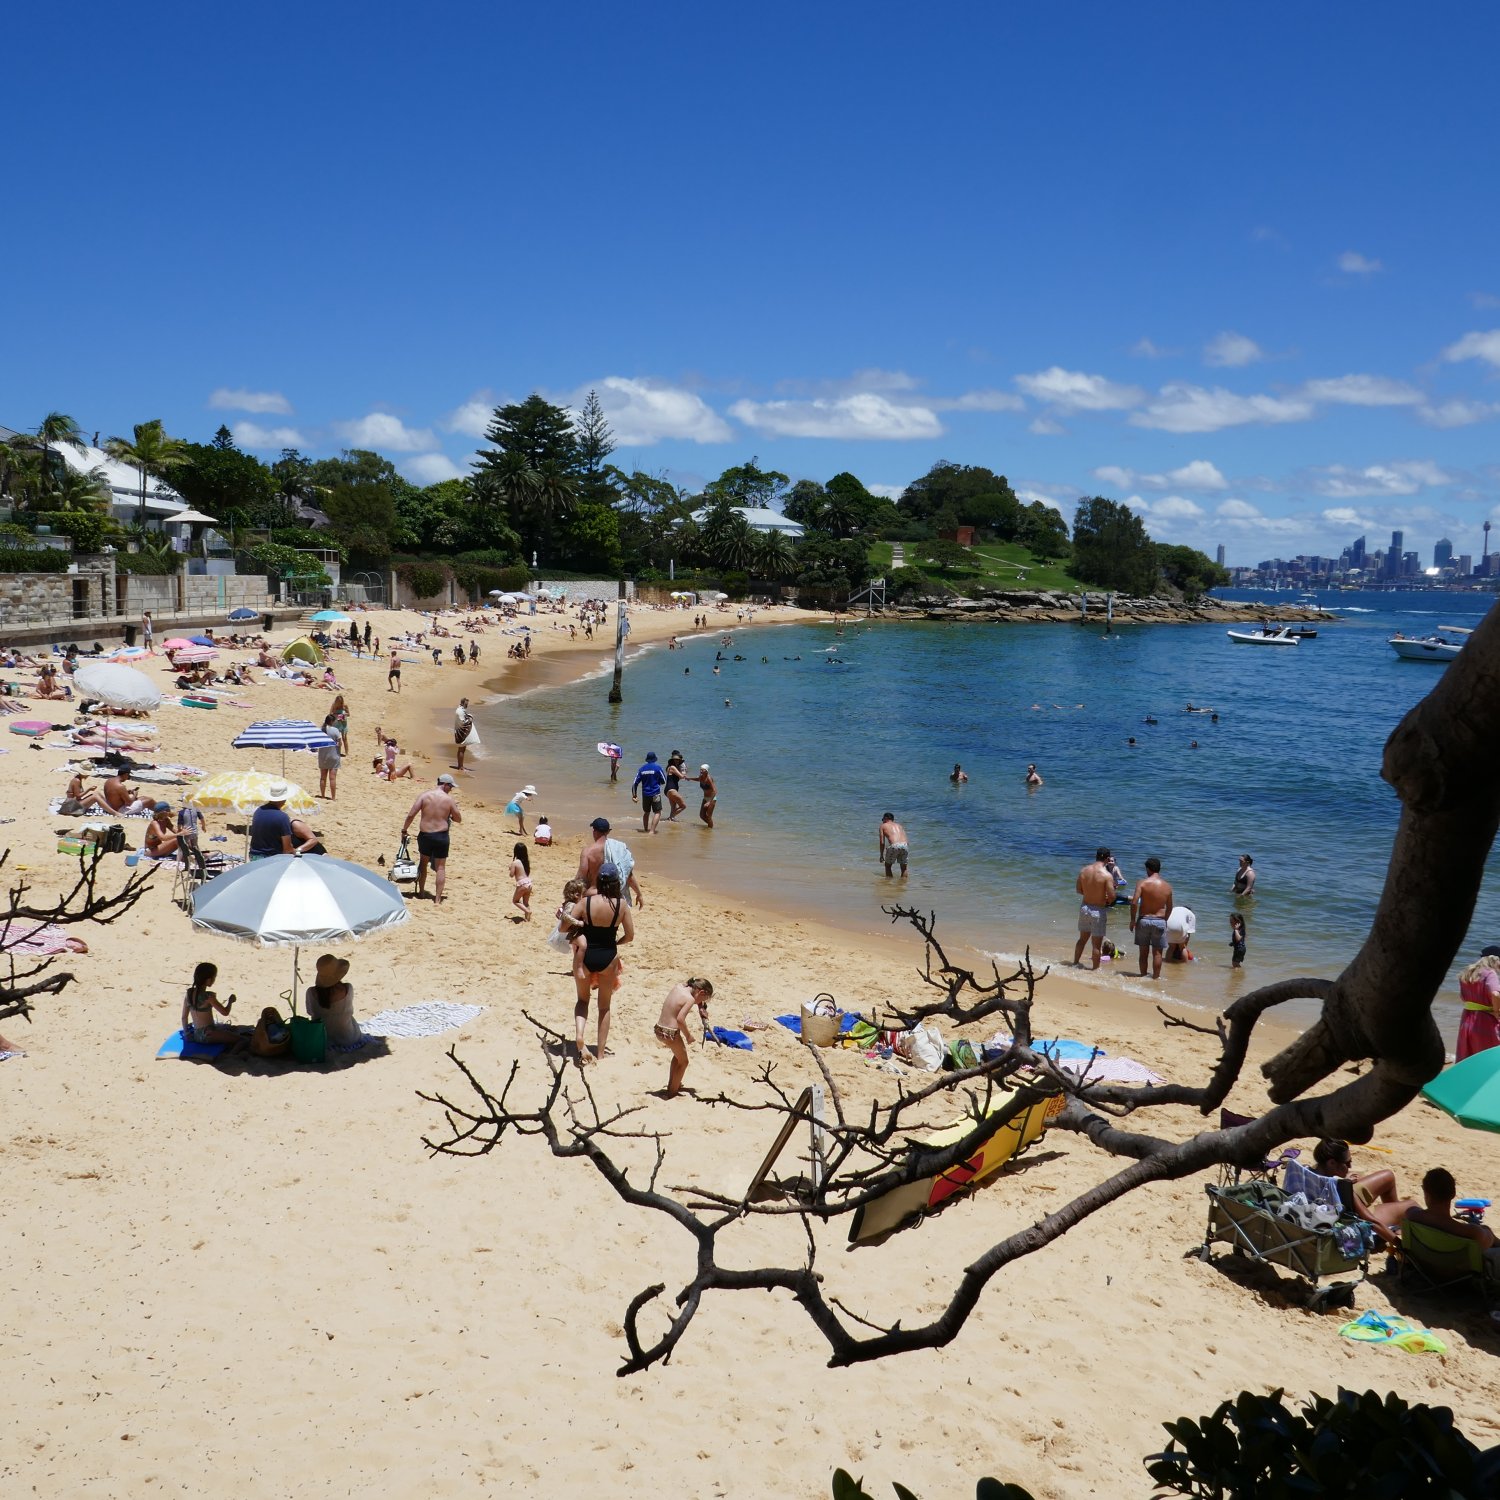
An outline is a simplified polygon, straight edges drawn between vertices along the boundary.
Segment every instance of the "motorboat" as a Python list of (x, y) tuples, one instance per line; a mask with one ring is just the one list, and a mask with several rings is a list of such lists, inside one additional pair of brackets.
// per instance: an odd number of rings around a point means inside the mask
[(1266, 625), (1257, 630), (1228, 630), (1227, 635), (1231, 642), (1238, 644), (1246, 644), (1280, 646), (1297, 646), (1300, 638), (1285, 627), (1273, 628)]
[(1400, 658), (1407, 660), (1433, 661), (1445, 663), (1452, 660), (1459, 654), (1472, 630), (1467, 627), (1440, 625), (1435, 634), (1424, 637), (1410, 637), (1398, 633), (1387, 642)]

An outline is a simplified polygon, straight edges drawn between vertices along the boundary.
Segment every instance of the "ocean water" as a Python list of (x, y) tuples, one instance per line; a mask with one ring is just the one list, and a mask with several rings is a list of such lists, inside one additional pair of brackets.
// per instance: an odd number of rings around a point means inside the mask
[[(624, 704), (610, 707), (602, 677), (490, 703), (479, 714), (487, 744), (499, 752), (487, 774), (535, 782), (556, 823), (603, 813), (621, 826), (632, 823), (629, 781), (648, 748), (712, 765), (720, 796), (717, 828), (697, 825), (695, 787), (679, 825), (631, 841), (646, 876), (655, 870), (865, 932), (889, 925), (880, 907), (896, 897), (939, 914), (940, 931), (994, 953), (1067, 960), (1076, 935), (1075, 872), (1107, 843), (1133, 882), (1148, 855), (1158, 855), (1179, 899), (1198, 914), (1197, 963), (1165, 968), (1162, 993), (1215, 1009), (1241, 989), (1279, 977), (1335, 974), (1363, 941), (1382, 883), (1400, 804), (1378, 775), (1384, 739), (1443, 669), (1397, 659), (1384, 642), (1397, 629), (1419, 634), (1442, 622), (1477, 624), (1488, 597), (1342, 593), (1319, 599), (1345, 616), (1296, 648), (1262, 649), (1230, 644), (1222, 626), (1035, 626), (885, 623), (755, 629), (722, 648), (718, 634), (635, 656), (626, 667)], [(1250, 953), (1243, 972), (1229, 969), (1230, 887), (1239, 852), (1254, 854), (1257, 896), (1245, 905)], [(875, 854), (878, 821), (888, 809), (908, 828), (912, 871), (906, 883), (885, 880)], [(1500, 935), (1500, 858), (1493, 857), (1462, 962)], [(626, 749), (620, 785), (610, 788), (596, 741), (614, 738)], [(1105, 982), (1155, 996), (1157, 987), (1137, 981), (1131, 961), (1100, 970)], [(1111, 932), (1128, 944), (1124, 907), (1111, 914)], [(1036, 762), (1046, 785), (1025, 788), (1027, 763)], [(970, 774), (961, 788), (947, 780), (955, 761)], [(1451, 1038), (1458, 1009), (1445, 1003), (1441, 1018)], [(1213, 707), (1218, 723), (1185, 707)]]

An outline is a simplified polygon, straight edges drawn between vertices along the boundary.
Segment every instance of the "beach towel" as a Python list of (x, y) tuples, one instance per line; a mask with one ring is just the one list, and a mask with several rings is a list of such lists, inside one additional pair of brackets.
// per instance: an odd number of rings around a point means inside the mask
[(718, 1026), (709, 1026), (706, 1030), (707, 1035), (720, 1044), (743, 1050), (753, 1050), (753, 1043), (746, 1033)]
[(87, 952), (87, 946), (82, 940), (72, 937), (59, 925), (34, 923), (29, 925), (7, 921), (0, 925), (0, 951), (8, 955), (30, 956), (53, 955), (66, 951)]
[(435, 1035), (461, 1027), (483, 1013), (484, 1006), (434, 1001), (384, 1011), (361, 1023), (364, 1033), (373, 1037), (417, 1038)]
[(21, 1058), (28, 1055), (24, 1050), (16, 1049), (12, 1050), (0, 1050), (0, 1062), (14, 1058)]
[(1088, 1082), (1116, 1082), (1134, 1084), (1162, 1084), (1163, 1078), (1133, 1059), (1124, 1057), (1106, 1058), (1102, 1056), (1091, 1060), (1082, 1058), (1062, 1060), (1058, 1064), (1059, 1069), (1081, 1076), (1086, 1074)]
[[(790, 1014), (773, 1017), (775, 1021), (800, 1037), (801, 1033), (801, 1019), (799, 1015)], [(846, 1012), (841, 1015), (840, 1032), (848, 1032), (861, 1021), (861, 1017), (854, 1013)]]
[(1357, 1342), (1387, 1344), (1409, 1353), (1447, 1353), (1447, 1345), (1428, 1330), (1415, 1328), (1406, 1318), (1395, 1316), (1385, 1317), (1372, 1309), (1339, 1328), (1340, 1336)]
[(218, 1057), (225, 1049), (226, 1044), (219, 1043), (203, 1044), (186, 1037), (179, 1028), (170, 1034), (156, 1054), (157, 1059), (167, 1058), (178, 1059), (209, 1059)]
[[(1043, 1053), (1059, 1064), (1065, 1060), (1081, 1060), (1086, 1062), (1095, 1057), (1107, 1056), (1105, 1050), (1092, 1045), (1069, 1039), (1033, 1040), (1032, 1050)], [(990, 1040), (995, 1041), (1004, 1040), (1005, 1044), (1009, 1045), (1009, 1040), (997, 1037)]]
[(1309, 1203), (1331, 1209), (1336, 1215), (1342, 1212), (1342, 1204), (1334, 1179), (1310, 1171), (1295, 1161), (1287, 1161), (1283, 1169), (1282, 1185), (1288, 1196), (1302, 1194)]

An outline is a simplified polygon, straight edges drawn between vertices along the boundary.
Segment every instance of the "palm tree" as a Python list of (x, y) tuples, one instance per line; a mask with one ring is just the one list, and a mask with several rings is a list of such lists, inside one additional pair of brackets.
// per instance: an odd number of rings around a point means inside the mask
[(102, 467), (97, 466), (85, 473), (69, 467), (62, 470), (49, 498), (58, 511), (83, 511), (95, 513), (107, 511), (111, 501), (111, 494), (106, 473)]
[(186, 444), (182, 440), (168, 436), (160, 419), (134, 425), (132, 439), (110, 437), (106, 442), (106, 450), (111, 457), (138, 469), (140, 476), (140, 494), (138, 525), (145, 527), (147, 476), (163, 477), (184, 460)]
[(516, 459), (476, 475), (473, 486), (480, 497), (491, 497), (504, 505), (526, 542), (528, 552), (536, 552), (554, 521), (568, 514), (573, 506), (576, 482), (572, 476), (549, 462), (537, 467), (523, 460)]
[(712, 564), (719, 569), (729, 571), (742, 571), (748, 568), (756, 552), (757, 543), (755, 534), (743, 515), (736, 510), (715, 506), (706, 519), (702, 531), (702, 544)]
[(780, 583), (794, 577), (798, 569), (796, 555), (787, 534), (777, 530), (771, 530), (760, 534), (755, 541), (753, 560), (753, 572), (770, 582)]

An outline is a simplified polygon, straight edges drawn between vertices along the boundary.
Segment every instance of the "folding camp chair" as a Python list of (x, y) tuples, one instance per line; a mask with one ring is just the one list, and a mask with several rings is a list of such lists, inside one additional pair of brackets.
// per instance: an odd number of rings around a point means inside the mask
[(1398, 1285), (1419, 1293), (1440, 1293), (1475, 1290), (1489, 1309), (1500, 1303), (1500, 1272), (1478, 1242), (1406, 1218), (1403, 1222), (1397, 1269)]
[[(1274, 1182), (1277, 1174), (1288, 1161), (1300, 1158), (1300, 1147), (1285, 1147), (1277, 1157), (1266, 1159), (1254, 1167), (1243, 1168), (1231, 1163), (1221, 1164), (1218, 1184), (1221, 1188), (1234, 1186), (1244, 1181), (1261, 1181)], [(1220, 1112), (1219, 1129), (1224, 1130), (1236, 1128), (1252, 1123), (1253, 1117), (1245, 1116), (1222, 1108)]]
[(175, 867), (172, 900), (185, 911), (191, 911), (193, 897), (197, 889), (209, 878), (204, 857), (196, 842), (185, 842), (180, 845)]

